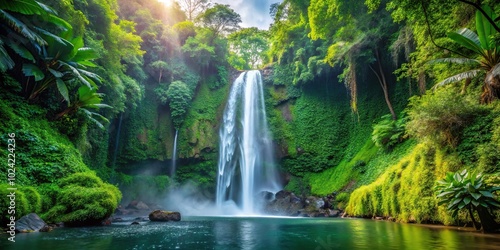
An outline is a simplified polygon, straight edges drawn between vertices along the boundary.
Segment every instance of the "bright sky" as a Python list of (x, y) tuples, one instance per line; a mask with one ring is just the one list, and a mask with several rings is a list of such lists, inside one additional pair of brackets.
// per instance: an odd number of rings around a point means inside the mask
[(271, 4), (278, 2), (282, 2), (282, 0), (211, 0), (214, 2), (224, 4), (229, 4), (234, 11), (240, 14), (242, 20), (241, 27), (256, 27), (267, 30), (272, 21), (272, 17), (270, 16), (269, 11)]

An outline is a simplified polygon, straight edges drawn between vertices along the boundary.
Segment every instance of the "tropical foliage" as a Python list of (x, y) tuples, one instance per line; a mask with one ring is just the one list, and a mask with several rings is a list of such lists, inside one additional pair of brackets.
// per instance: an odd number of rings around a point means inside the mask
[(391, 115), (384, 115), (379, 122), (373, 125), (372, 139), (378, 147), (385, 149), (391, 149), (399, 143), (403, 141), (405, 137), (405, 129), (406, 121), (408, 120), (407, 116), (401, 116), (396, 120), (392, 120)]
[[(328, 195), (339, 191), (338, 200), (350, 215), (394, 217), (397, 221), (454, 224), (467, 222), (478, 217), (484, 229), (500, 214), (483, 212), (496, 207), (498, 179), (469, 173), (497, 173), (500, 165), (500, 120), (499, 7), (494, 0), (466, 1), (375, 0), (359, 1), (337, 0), (284, 0), (271, 6), (270, 13), (273, 21), (268, 31), (241, 27), (242, 16), (229, 6), (202, 0), (178, 0), (168, 4), (155, 0), (10, 0), (0, 2), (0, 83), (2, 90), (0, 96), (0, 134), (17, 133), (19, 158), (19, 205), (20, 213), (39, 211), (49, 220), (63, 220), (74, 225), (97, 224), (117, 207), (120, 197), (116, 188), (102, 181), (112, 181), (131, 191), (137, 183), (154, 182), (153, 189), (193, 179), (206, 193), (214, 188), (217, 160), (218, 129), (231, 81), (239, 70), (264, 68), (266, 113), (273, 135), (280, 166), (290, 181), (286, 188), (304, 195)], [(178, 155), (184, 165), (174, 179), (165, 175), (133, 177), (130, 173), (150, 173), (147, 162), (168, 163), (173, 154), (173, 139), (178, 130)], [(452, 207), (439, 206), (433, 187), (446, 173), (466, 168), (469, 174), (454, 174), (439, 196)], [(461, 87), (449, 83), (456, 81), (465, 81)]]
[[(471, 79), (481, 74), (484, 78), (482, 87), (481, 100), (482, 103), (490, 103), (500, 97), (500, 44), (495, 42), (493, 38), (499, 32), (493, 27), (494, 23), (489, 22), (485, 16), (480, 10), (476, 10), (476, 26), (477, 34), (466, 28), (461, 29), (456, 32), (452, 32), (448, 33), (448, 37), (461, 46), (472, 52), (474, 56), (470, 57), (436, 59), (431, 62), (445, 62), (459, 64), (467, 64), (476, 66), (476, 68), (455, 75), (445, 79), (435, 85), (437, 87), (466, 79), (467, 83), (470, 83)], [(490, 20), (497, 20), (496, 15), (489, 6), (483, 6), (481, 7)]]
[[(480, 173), (469, 173), (465, 168), (463, 171), (454, 173), (448, 172), (443, 180), (439, 180), (436, 187), (437, 191), (437, 197), (440, 199), (439, 204), (443, 204), (447, 205), (447, 209), (451, 211), (454, 216), (462, 209), (466, 209), (476, 229), (479, 229), (482, 225), (483, 231), (490, 232), (500, 228), (500, 226), (495, 222), (493, 217), (490, 213), (490, 211), (500, 208), (500, 203), (497, 199), (495, 193), (496, 191), (500, 190), (500, 186), (488, 183), (484, 175)], [(477, 223), (473, 212), (477, 212), (480, 220), (480, 224)]]

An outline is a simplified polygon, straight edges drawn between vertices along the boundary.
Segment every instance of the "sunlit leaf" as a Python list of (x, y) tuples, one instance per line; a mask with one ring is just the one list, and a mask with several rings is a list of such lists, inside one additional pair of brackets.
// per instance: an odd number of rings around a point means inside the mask
[(466, 79), (470, 79), (475, 77), (480, 73), (483, 71), (480, 69), (474, 69), (476, 70), (472, 70), (460, 73), (450, 77), (434, 85), (433, 89), (437, 88), (438, 87), (443, 86), (447, 84), (459, 81)]
[[(483, 14), (483, 13), (478, 10), (476, 12), (476, 27), (481, 46), (483, 48), (487, 50), (489, 50), (493, 47), (490, 41), (491, 40), (490, 38), (493, 33), (494, 29), (492, 25)], [(494, 11), (488, 6), (486, 5), (481, 6), (481, 7), (488, 16), (493, 20), (496, 18), (495, 15)]]
[(483, 49), (480, 42), (479, 37), (472, 31), (466, 28), (464, 28), (456, 32), (450, 32), (448, 33), (448, 37), (449, 37), (456, 42), (461, 45), (479, 54), (484, 55)]
[(5, 1), (0, 1), (0, 9), (7, 10), (27, 15), (43, 15), (47, 14), (47, 12), (37, 1), (33, 0), (3, 0)]

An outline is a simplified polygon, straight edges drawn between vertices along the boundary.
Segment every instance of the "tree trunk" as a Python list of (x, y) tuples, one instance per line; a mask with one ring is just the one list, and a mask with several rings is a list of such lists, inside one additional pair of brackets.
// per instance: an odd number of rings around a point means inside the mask
[(486, 74), (486, 76), (482, 88), (483, 92), (481, 96), (481, 102), (484, 103), (490, 103), (500, 97), (500, 77), (494, 75), (493, 73), (493, 69)]
[(481, 206), (478, 206), (476, 209), (480, 219), (482, 227), (483, 232), (487, 233), (491, 232), (495, 232), (499, 230), (500, 230), (500, 225), (494, 220), (493, 216), (489, 213), (488, 209)]
[(397, 116), (393, 108), (389, 98), (388, 87), (384, 72), (383, 73), (382, 65), (380, 59), (379, 54), (377, 49), (375, 49), (375, 54), (379, 72), (372, 68), (374, 67), (369, 66), (370, 68), (375, 74), (382, 88), (384, 95), (385, 100), (391, 114), (393, 120), (397, 120)]
[(468, 209), (470, 217), (472, 221), (473, 225), (476, 230), (480, 230), (481, 225), (477, 223), (474, 217), (473, 212), (471, 207), (469, 205)]

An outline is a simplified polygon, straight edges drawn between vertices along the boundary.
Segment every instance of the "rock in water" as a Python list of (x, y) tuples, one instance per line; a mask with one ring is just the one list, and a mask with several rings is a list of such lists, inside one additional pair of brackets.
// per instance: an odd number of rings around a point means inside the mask
[(29, 214), (22, 217), (18, 220), (16, 222), (16, 231), (23, 233), (30, 232), (34, 232), (39, 231), (43, 228), (48, 226), (38, 215), (34, 213)]
[(131, 201), (127, 207), (125, 208), (128, 209), (144, 210), (148, 210), (150, 209), (148, 205), (141, 201), (139, 201), (133, 200), (135, 201)]
[(155, 210), (149, 214), (149, 220), (154, 221), (179, 221), (181, 220), (181, 216), (179, 212), (169, 211), (159, 210)]

